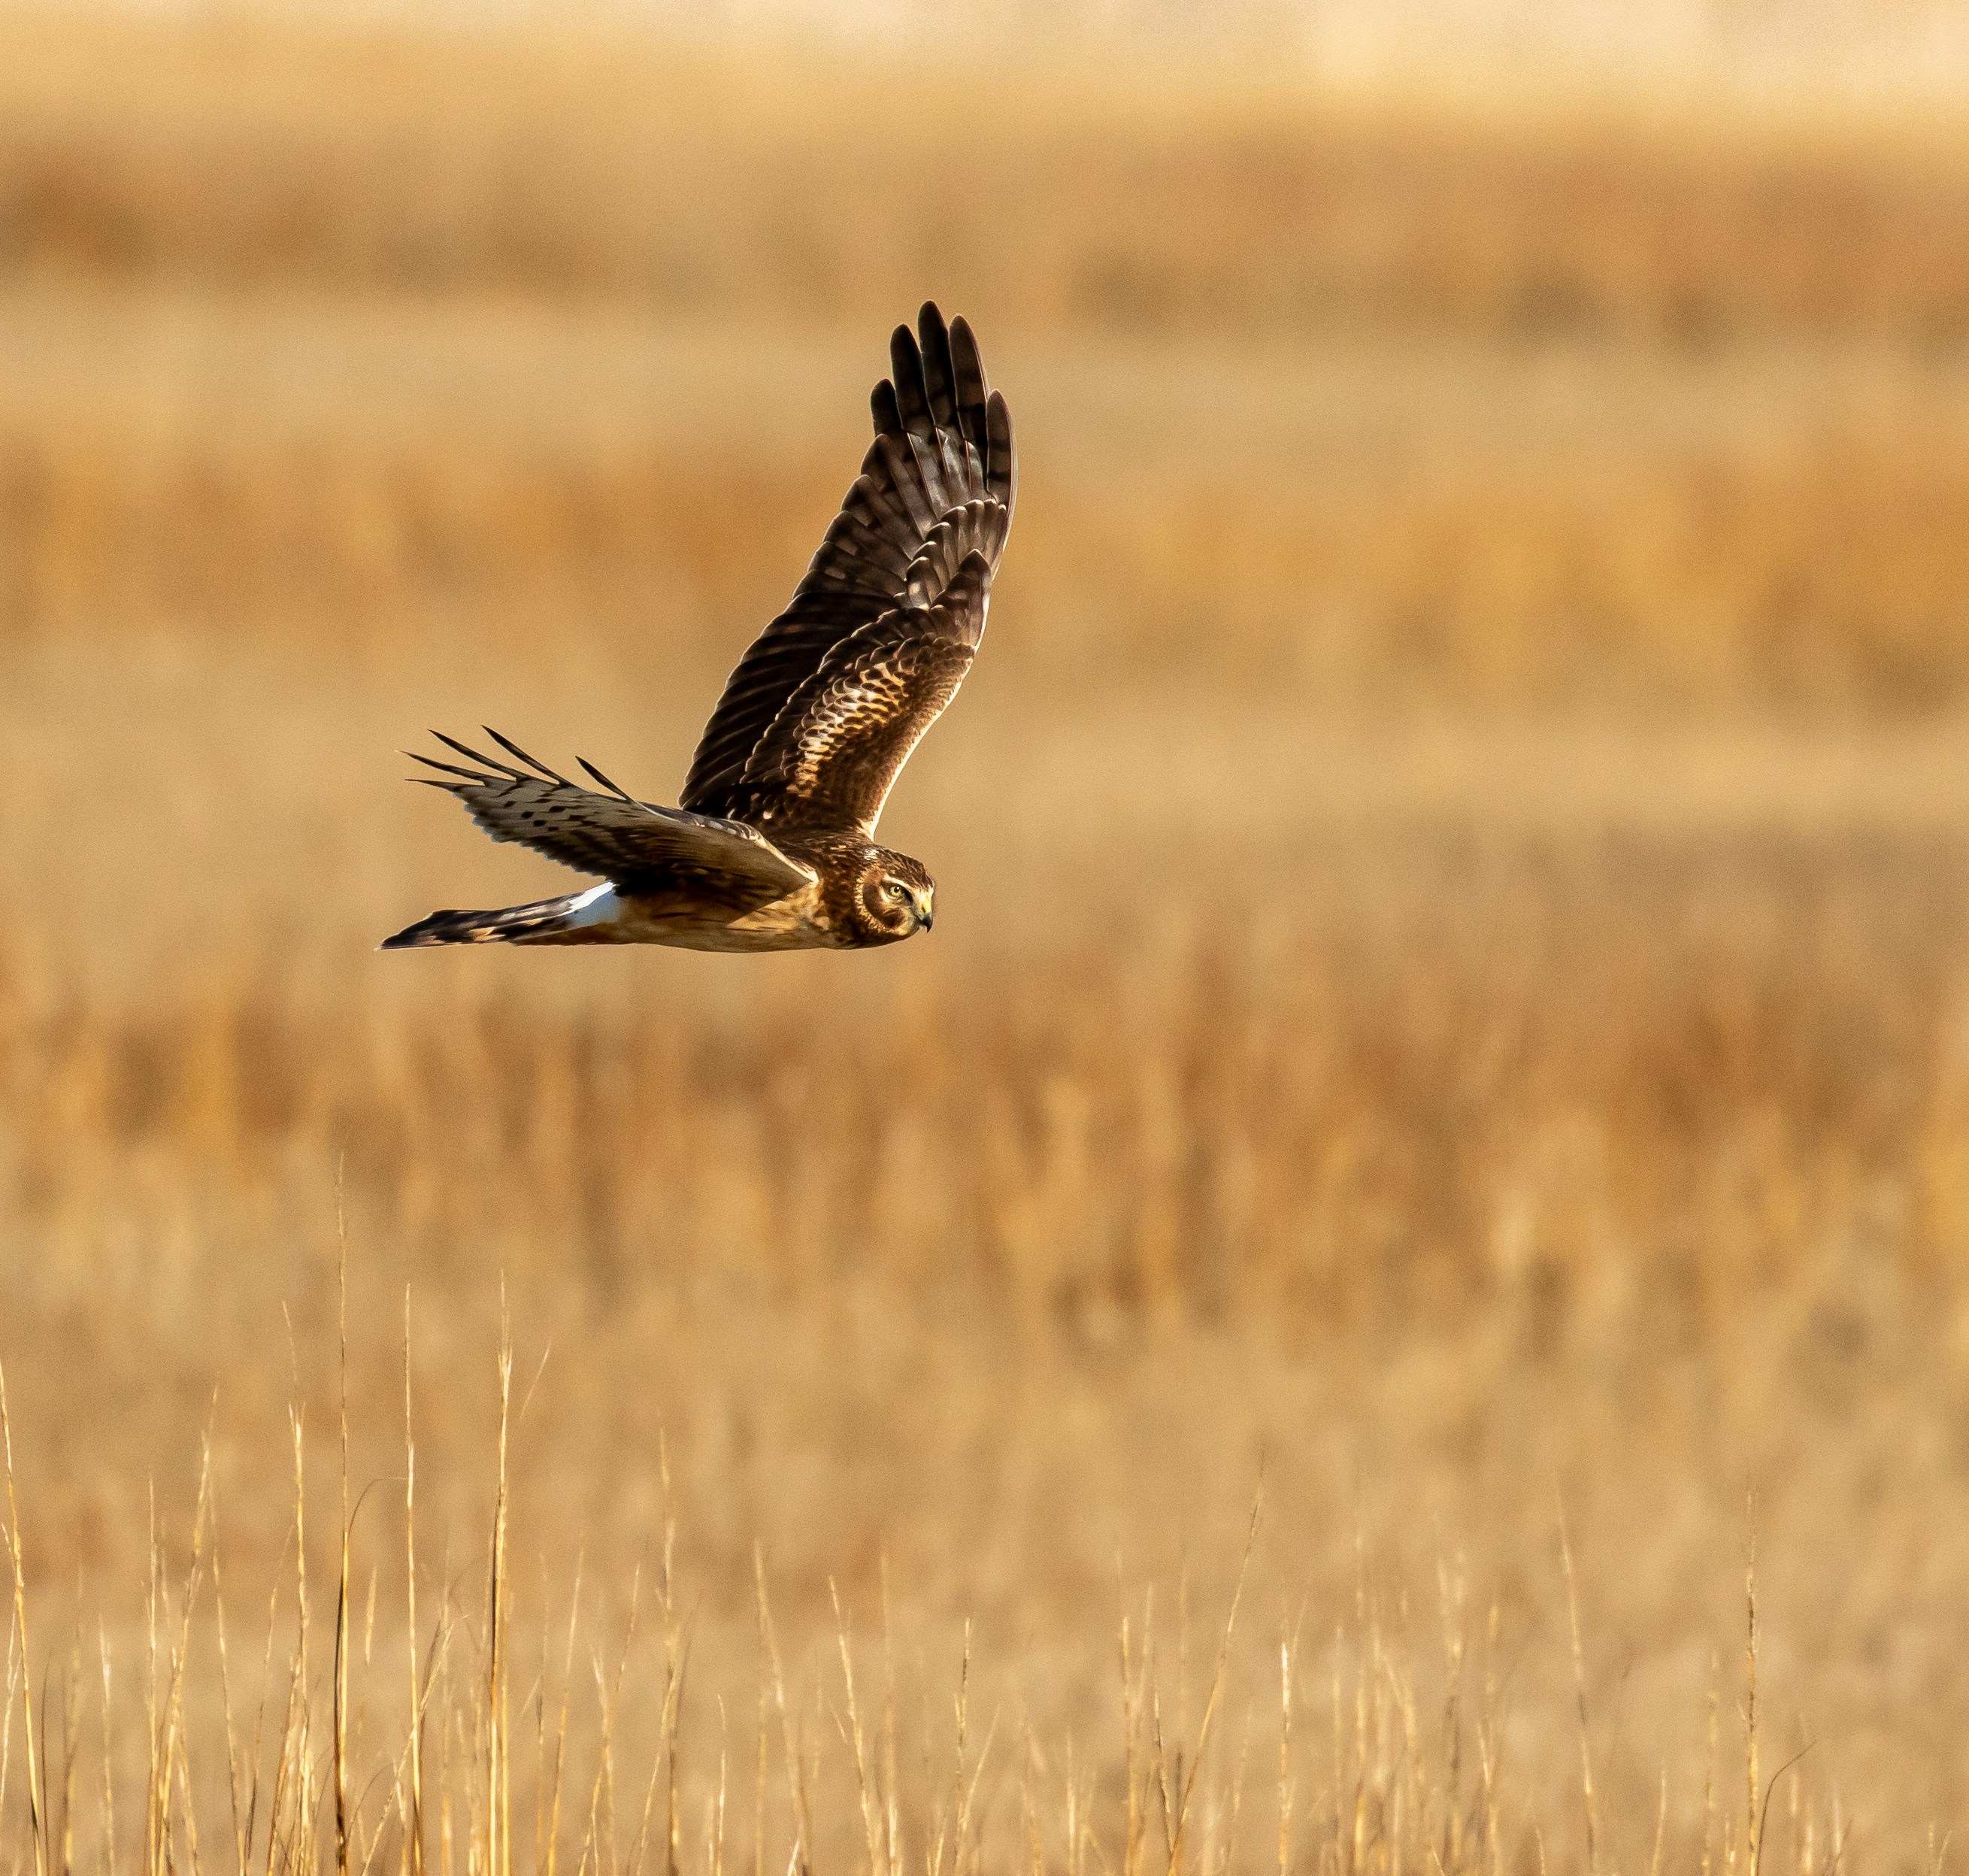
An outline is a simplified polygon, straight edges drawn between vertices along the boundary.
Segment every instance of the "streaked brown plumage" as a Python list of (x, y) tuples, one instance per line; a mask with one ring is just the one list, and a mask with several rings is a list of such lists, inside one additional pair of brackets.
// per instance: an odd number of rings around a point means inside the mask
[(489, 942), (538, 944), (654, 943), (720, 952), (863, 946), (894, 942), (931, 926), (934, 884), (921, 863), (876, 844), (875, 828), (891, 787), (916, 744), (952, 698), (975, 656), (1015, 502), (1015, 458), (1008, 409), (988, 385), (970, 329), (926, 303), (915, 335), (899, 326), (890, 340), (891, 374), (872, 394), (875, 436), (858, 476), (787, 608), (764, 630), (734, 671), (700, 741), (676, 809), (641, 803), (585, 761), (581, 766), (599, 789), (570, 782), (490, 729), (503, 755), (492, 758), (440, 734), (462, 763), (419, 756), (495, 839), (519, 841), (605, 881), (589, 891), (498, 911), (440, 911), (387, 940), (384, 949)]

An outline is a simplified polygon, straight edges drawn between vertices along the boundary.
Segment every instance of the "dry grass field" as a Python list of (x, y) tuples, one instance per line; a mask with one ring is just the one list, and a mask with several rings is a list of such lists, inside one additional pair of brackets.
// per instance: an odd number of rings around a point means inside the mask
[[(1371, 101), (1208, 75), (779, 63), (594, 35), (433, 37), (8, 15), (0, 36), (0, 1302), (19, 1593), (0, 1657), (0, 1872), (820, 1876), (1826, 1876), (1945, 1868), (1969, 1789), (1969, 125)], [(939, 878), (935, 936), (885, 955), (732, 960), (658, 952), (375, 956), (378, 937), (431, 907), (534, 897), (553, 875), (401, 780), (394, 749), (482, 722), (670, 797), (722, 672), (790, 587), (852, 471), (887, 328), (928, 293), (972, 317), (1020, 425), (1022, 496), (986, 656), (900, 788), (884, 832)], [(405, 1513), (406, 1297), (416, 1516)]]

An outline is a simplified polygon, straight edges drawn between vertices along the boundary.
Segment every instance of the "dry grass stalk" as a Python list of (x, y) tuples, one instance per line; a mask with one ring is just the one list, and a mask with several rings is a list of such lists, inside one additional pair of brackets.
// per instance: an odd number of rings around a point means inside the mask
[(11, 1637), (18, 1637), (20, 1660), (19, 1690), (21, 1702), (24, 1767), (35, 1876), (47, 1876), (47, 1854), (43, 1811), (44, 1797), (37, 1748), (27, 1608), (25, 1571), (15, 1479), (12, 1436), (4, 1365), (0, 1365), (0, 1450), (4, 1450), (8, 1498), (8, 1543), (13, 1589)]
[(1711, 1876), (1715, 1845), (1719, 1767), (1719, 1744), (1720, 1660), (1712, 1653), (1706, 1709), (1707, 1712), (1705, 1783), (1699, 1876)]
[(5, 1822), (8, 1791), (8, 1775), (11, 1769), (13, 1717), (15, 1697), (20, 1690), (21, 1665), (18, 1654), (18, 1627), (11, 1610), (8, 1624), (4, 1707), (0, 1707), (0, 1823)]
[(1502, 1876), (1504, 1849), (1499, 1795), (1501, 1766), (1498, 1728), (1498, 1689), (1495, 1676), (1500, 1617), (1498, 1603), (1492, 1602), (1487, 1629), (1483, 1708), (1477, 1733), (1484, 1803), (1484, 1832), (1490, 1876)]
[[(547, 1876), (553, 1876), (557, 1866), (563, 1790), (575, 1646), (577, 1634), (585, 1555), (577, 1555), (569, 1598), (568, 1627), (560, 1676), (561, 1693), (556, 1721), (551, 1772), (543, 1781), (547, 1796), (544, 1861), (537, 1844), (537, 1866)], [(543, 1683), (540, 1697), (544, 1702), (545, 1689)]]
[(767, 1790), (768, 1772), (767, 1728), (767, 1683), (763, 1624), (757, 1628), (757, 1656), (755, 1664), (754, 1790), (751, 1876), (762, 1876), (764, 1869)]
[[(673, 1499), (667, 1432), (660, 1429), (658, 1443), (662, 1539), (660, 1592), (664, 1660), (664, 1680), (660, 1745), (665, 1780), (665, 1876), (681, 1876), (683, 1858), (679, 1791), (679, 1759), (686, 1673), (689, 1658), (689, 1639), (679, 1608), (676, 1567), (676, 1525)], [(721, 1702), (719, 1793), (718, 1804), (718, 1860), (722, 1863), (725, 1759), (723, 1711)]]
[(882, 1822), (884, 1796), (871, 1776), (855, 1680), (852, 1655), (845, 1616), (842, 1608), (837, 1586), (830, 1578), (829, 1589), (835, 1618), (836, 1640), (845, 1690), (850, 1738), (865, 1839), (869, 1876), (884, 1876), (885, 1862)]
[[(99, 1834), (101, 1839), (102, 1876), (114, 1876), (117, 1868), (115, 1851), (115, 1809), (113, 1769), (115, 1764), (112, 1654), (106, 1624), (99, 1619), (98, 1635), (100, 1676), (101, 1771)], [(229, 1786), (234, 1783), (229, 1701), (227, 1728)], [(0, 1741), (0, 1793), (4, 1793), (5, 1741)], [(248, 1876), (242, 1842), (236, 1876)]]
[(1278, 1790), (1278, 1876), (1290, 1876), (1292, 1865), (1292, 1824), (1296, 1788), (1292, 1749), (1293, 1732), (1294, 1654), (1299, 1624), (1288, 1634), (1282, 1608), (1279, 1652), (1280, 1701)]
[[(449, 1775), (455, 1719), (453, 1704), (449, 1698), (450, 1676), (449, 1654), (440, 1654), (432, 1666), (438, 1678), (439, 1699), (440, 1876), (455, 1876), (453, 1822), (453, 1781)], [(445, 1586), (445, 1614), (449, 1615), (452, 1577), (448, 1543), (442, 1581)]]
[[(212, 1498), (211, 1445), (209, 1433), (201, 1449), (199, 1491), (193, 1527), (191, 1564), (182, 1590), (177, 1633), (169, 1647), (167, 1685), (161, 1718), (162, 1737), (153, 1745), (152, 1762), (155, 1787), (149, 1804), (155, 1834), (149, 1860), (153, 1871), (166, 1871), (174, 1867), (174, 1783), (184, 1793), (183, 1726), (185, 1681), (190, 1655), (191, 1622), (205, 1573), (206, 1537)], [(187, 1793), (181, 1822), (190, 1854), (196, 1866), (196, 1819)], [(164, 1579), (161, 1540), (153, 1569), (154, 1580), (161, 1586)], [(168, 1615), (168, 1591), (161, 1592), (160, 1612)]]
[(59, 1813), (51, 1839), (60, 1847), (54, 1863), (59, 1876), (73, 1876), (76, 1868), (74, 1794), (79, 1734), (77, 1708), (81, 1696), (80, 1619), (79, 1608), (71, 1631), (66, 1675), (62, 1686), (62, 1766)]
[[(247, 1798), (242, 1788), (231, 1674), (217, 1504), (214, 1494), (211, 1552), (229, 1815), (232, 1830), (235, 1876), (250, 1876)], [(104, 1660), (105, 1718), (108, 1698), (108, 1662), (105, 1638)]]
[(339, 1178), (337, 1192), (337, 1285), (338, 1423), (340, 1496), (338, 1530), (336, 1606), (333, 1660), (332, 1764), (336, 1876), (351, 1876), (352, 1835), (349, 1783), (349, 1706), (351, 1509), (349, 1482), (349, 1435), (348, 1403), (347, 1257), (345, 1220)]
[(485, 1800), (485, 1876), (511, 1876), (509, 1738), (504, 1638), (507, 1620), (507, 1533), (508, 1459), (512, 1365), (510, 1330), (502, 1303), (502, 1327), (499, 1363), (499, 1409), (497, 1485), (486, 1604), (488, 1699), (484, 1715), (487, 1774)]
[(416, 1447), (413, 1407), (411, 1355), (411, 1296), (407, 1284), (404, 1299), (402, 1358), (404, 1392), (406, 1670), (408, 1679), (407, 1738), (407, 1816), (404, 1819), (404, 1876), (425, 1876), (423, 1777), (423, 1706), (418, 1678), (419, 1648), (417, 1619), (416, 1482)]
[[(901, 1821), (897, 1762), (897, 1711), (893, 1607), (891, 1603), (888, 1555), (885, 1546), (881, 1555), (878, 1574), (881, 1600), (884, 1686), (882, 1729), (886, 1876), (902, 1876), (905, 1853)], [(1072, 1871), (1068, 1876), (1079, 1876), (1079, 1871)], [(1072, 1855), (1072, 1839), (1069, 1834), (1069, 1852)]]
[(710, 1830), (707, 1876), (724, 1876), (728, 1762), (728, 1759), (725, 1706), (722, 1697), (719, 1702), (720, 1735), (717, 1783)]
[(1263, 1506), (1262, 1486), (1253, 1504), (1237, 1579), (1219, 1644), (1193, 1755), (1181, 1788), (1181, 1796), (1169, 1850), (1169, 1868), (1173, 1876), (1182, 1869), (1182, 1853), (1197, 1776), (1205, 1758), (1212, 1728), (1224, 1689), (1225, 1673), (1252, 1554), (1255, 1547)]
[(1759, 1763), (1758, 1704), (1758, 1641), (1756, 1575), (1756, 1508), (1753, 1497), (1746, 1500), (1745, 1585), (1746, 1621), (1744, 1662), (1745, 1691), (1744, 1712), (1746, 1783), (1745, 1859), (1751, 1876), (1758, 1876), (1763, 1839)]
[[(933, 1823), (925, 1839), (925, 1876), (944, 1876), (946, 1853), (951, 1859), (950, 1876), (962, 1876), (971, 1826), (971, 1813), (984, 1754), (976, 1768), (968, 1765), (972, 1627), (967, 1618), (963, 1628), (956, 1688), (952, 1699), (953, 1738), (950, 1780), (947, 1789), (937, 1802)], [(926, 1727), (924, 1754), (926, 1788), (936, 1789)]]
[(620, 1708), (623, 1680), (639, 1616), (642, 1571), (640, 1560), (633, 1572), (628, 1619), (612, 1680), (606, 1676), (598, 1653), (591, 1663), (601, 1720), (601, 1733), (588, 1810), (588, 1823), (577, 1866), (577, 1876), (587, 1876), (591, 1857), (606, 1857), (602, 1866), (612, 1876), (621, 1867), (615, 1843), (613, 1754), (615, 1723)]
[(1462, 1708), (1465, 1673), (1466, 1587), (1461, 1560), (1452, 1572), (1446, 1565), (1438, 1565), (1437, 1603), (1448, 1672), (1442, 1720), (1445, 1800), (1442, 1826), (1435, 1854), (1439, 1865), (1444, 1871), (1462, 1868), (1465, 1822), (1462, 1800), (1464, 1734)]
[(787, 1866), (793, 1876), (810, 1876), (813, 1835), (804, 1758), (797, 1745), (789, 1708), (767, 1585), (763, 1547), (755, 1543), (754, 1549), (754, 1583), (759, 1630), (770, 1674), (771, 1692), (778, 1719), (795, 1834)]
[[(284, 1719), (274, 1741), (274, 1766), (268, 1809), (263, 1876), (274, 1876), (285, 1865), (307, 1865), (313, 1858), (315, 1806), (310, 1676), (311, 1628), (307, 1569), (303, 1416), (298, 1407), (290, 1412), (294, 1482), (292, 1530), (295, 1577), (295, 1641), (289, 1665)], [(270, 1611), (270, 1653), (273, 1613)]]
[[(982, 1829), (980, 1794), (997, 1734), (999, 1714), (994, 1711), (966, 1778), (964, 1762), (967, 1735), (963, 1709), (968, 1702), (962, 1688), (959, 1697), (960, 1711), (955, 1754), (957, 1767), (958, 1796), (952, 1828), (952, 1876), (965, 1876), (967, 1870), (975, 1872), (981, 1854), (980, 1839)], [(968, 1680), (970, 1628), (966, 1623), (963, 1681)]]
[(1585, 1825), (1585, 1848), (1588, 1876), (1597, 1876), (1598, 1865), (1598, 1819), (1595, 1796), (1582, 1631), (1578, 1602), (1577, 1584), (1563, 1498), (1559, 1504), (1559, 1534), (1566, 1592), (1578, 1715), (1581, 1784)]

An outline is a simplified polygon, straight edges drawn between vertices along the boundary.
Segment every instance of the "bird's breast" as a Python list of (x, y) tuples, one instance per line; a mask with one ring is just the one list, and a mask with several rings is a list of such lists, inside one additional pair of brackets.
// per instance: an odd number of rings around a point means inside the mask
[(684, 892), (623, 895), (621, 917), (629, 940), (710, 952), (740, 953), (838, 947), (842, 941), (815, 884), (764, 905), (742, 910)]

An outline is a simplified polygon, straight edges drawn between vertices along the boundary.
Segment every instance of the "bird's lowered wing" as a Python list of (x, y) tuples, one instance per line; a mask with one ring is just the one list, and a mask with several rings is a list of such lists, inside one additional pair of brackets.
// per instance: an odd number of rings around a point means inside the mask
[(975, 339), (962, 319), (947, 325), (934, 304), (925, 305), (916, 335), (900, 326), (890, 340), (892, 376), (877, 385), (871, 400), (875, 435), (858, 476), (786, 610), (766, 628), (734, 671), (699, 744), (680, 800), (685, 808), (706, 814), (751, 818), (764, 739), (781, 723), (790, 703), (843, 644), (894, 611), (930, 611), (969, 554), (984, 555), (985, 587), (1001, 553), (1016, 498), (1016, 466), (1010, 415), (1002, 396), (990, 391)]
[(417, 755), (412, 758), (440, 773), (422, 779), (455, 795), (466, 806), (476, 824), (496, 840), (524, 843), (574, 869), (609, 879), (631, 890), (653, 891), (685, 881), (752, 904), (764, 904), (814, 882), (814, 872), (780, 851), (754, 828), (735, 822), (634, 800), (589, 764), (582, 764), (607, 793), (570, 783), (489, 729), (488, 732), (514, 761), (492, 758), (440, 733), (437, 738), (473, 767)]

